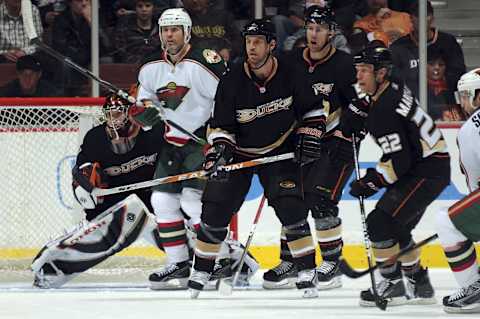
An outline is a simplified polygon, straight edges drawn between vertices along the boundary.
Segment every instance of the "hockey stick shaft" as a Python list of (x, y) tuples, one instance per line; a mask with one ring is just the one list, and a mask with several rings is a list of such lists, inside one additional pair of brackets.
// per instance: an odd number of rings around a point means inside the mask
[(414, 250), (420, 248), (438, 237), (439, 235), (435, 234), (419, 242), (412, 246), (404, 248), (398, 253), (390, 257), (386, 260), (380, 264), (375, 265), (375, 266), (363, 271), (357, 271), (352, 268), (343, 260), (341, 266), (342, 273), (351, 278), (358, 278), (363, 276), (374, 271), (379, 267), (383, 265), (393, 264), (398, 261), (398, 259)]
[[(113, 84), (100, 78), (87, 69), (82, 67), (68, 58), (41, 41), (41, 39), (37, 36), (33, 21), (31, 5), (30, 0), (21, 0), (22, 10), (22, 17), (26, 33), (30, 40), (30, 43), (34, 44), (42, 50), (64, 64), (66, 64), (84, 76), (89, 78), (99, 83), (102, 87), (106, 88), (109, 92), (114, 93), (131, 102), (131, 103), (135, 103), (136, 99)], [(168, 125), (188, 136), (200, 145), (207, 145), (206, 141), (187, 130), (178, 124), (164, 117), (163, 107), (157, 105), (160, 118)]]
[[(153, 186), (172, 183), (191, 179), (205, 177), (207, 172), (201, 170), (170, 176), (160, 178), (148, 181), (131, 184), (107, 189), (96, 188), (92, 191), (92, 195), (97, 197), (120, 193)], [(232, 171), (280, 161), (291, 159), (294, 157), (293, 153), (286, 153), (284, 154), (260, 158), (232, 164), (221, 167), (224, 171)]]
[(247, 254), (255, 233), (257, 225), (261, 215), (266, 199), (265, 195), (262, 196), (262, 197), (253, 222), (249, 235), (242, 254), (239, 263), (239, 265), (236, 270), (233, 277), (232, 283), (232, 287), (236, 287), (235, 286), (237, 282)]
[[(373, 267), (373, 253), (371, 247), (371, 242), (369, 237), (367, 225), (366, 221), (366, 217), (364, 201), (364, 197), (360, 195), (359, 199), (359, 203), (361, 219), (365, 245), (367, 254), (368, 267), (369, 269)], [(376, 282), (374, 273), (370, 272), (371, 285), (376, 305), (379, 309), (384, 310), (386, 309), (387, 302), (379, 296), (376, 286)], [(356, 141), (356, 135), (352, 133), (352, 144), (354, 160), (354, 165), (356, 178), (357, 182), (360, 178), (360, 171), (358, 155)]]

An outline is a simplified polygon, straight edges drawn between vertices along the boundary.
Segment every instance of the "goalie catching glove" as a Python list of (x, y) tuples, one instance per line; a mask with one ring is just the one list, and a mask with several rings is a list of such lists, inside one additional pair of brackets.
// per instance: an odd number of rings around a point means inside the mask
[(72, 176), (73, 178), (72, 185), (75, 197), (82, 207), (86, 209), (95, 209), (96, 205), (101, 203), (103, 199), (95, 197), (91, 194), (94, 188), (105, 188), (108, 186), (107, 179), (100, 166), (96, 161), (95, 163), (85, 163), (79, 166), (75, 165), (72, 171)]
[(388, 185), (384, 179), (381, 174), (380, 174), (373, 168), (368, 168), (366, 175), (362, 178), (351, 183), (350, 186), (351, 187), (350, 192), (351, 195), (358, 198), (361, 197), (367, 198), (374, 195), (376, 193), (382, 188)]
[(218, 141), (219, 142), (214, 142), (212, 146), (207, 150), (205, 154), (205, 158), (203, 168), (210, 180), (220, 181), (224, 181), (228, 179), (228, 172), (221, 167), (232, 163), (235, 150), (234, 145), (228, 142)]
[(297, 129), (297, 142), (295, 150), (295, 161), (303, 165), (307, 164), (316, 160), (320, 158), (320, 154), (322, 149), (322, 138), (326, 130), (325, 118), (322, 116), (309, 117), (311, 118), (304, 119), (302, 126)]

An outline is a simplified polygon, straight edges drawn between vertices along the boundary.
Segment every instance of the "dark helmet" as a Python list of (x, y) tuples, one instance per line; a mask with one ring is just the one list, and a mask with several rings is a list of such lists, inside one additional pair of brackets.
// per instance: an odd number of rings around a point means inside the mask
[(271, 21), (267, 19), (256, 19), (245, 25), (245, 26), (242, 32), (242, 37), (244, 38), (248, 35), (262, 35), (266, 37), (267, 42), (271, 42), (270, 41), (275, 39), (276, 41), (276, 36), (275, 27)]
[(335, 16), (333, 11), (331, 8), (314, 5), (315, 6), (311, 6), (306, 10), (304, 18), (305, 24), (309, 23), (320, 24), (325, 24), (329, 26), (330, 30), (336, 30), (337, 24), (335, 21)]
[(361, 64), (371, 64), (374, 66), (374, 70), (377, 70), (381, 68), (386, 68), (390, 71), (393, 66), (391, 51), (387, 48), (382, 46), (369, 46), (354, 55), (354, 65)]
[[(107, 122), (107, 126), (111, 127), (115, 129), (119, 129), (125, 125), (128, 121), (128, 109), (132, 103), (116, 94), (111, 94), (106, 97), (102, 110), (104, 117)], [(123, 117), (123, 121), (119, 122), (112, 120), (111, 111), (123, 112), (125, 116)]]

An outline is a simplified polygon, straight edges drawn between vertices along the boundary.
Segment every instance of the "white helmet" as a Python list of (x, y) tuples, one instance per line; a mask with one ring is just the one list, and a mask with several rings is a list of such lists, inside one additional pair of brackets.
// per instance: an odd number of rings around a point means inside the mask
[[(161, 27), (170, 26), (182, 26), (184, 33), (184, 39), (185, 43), (189, 42), (191, 37), (192, 21), (188, 13), (182, 8), (171, 8), (173, 9), (168, 9), (163, 12), (158, 21), (158, 23), (160, 30), (161, 35)], [(161, 41), (163, 41), (160, 36)]]
[(473, 70), (462, 75), (457, 84), (457, 88), (458, 92), (456, 92), (457, 96), (457, 102), (460, 103), (460, 96), (468, 96), (470, 104), (473, 106), (473, 101), (475, 97), (475, 91), (480, 89), (480, 68), (478, 68)]

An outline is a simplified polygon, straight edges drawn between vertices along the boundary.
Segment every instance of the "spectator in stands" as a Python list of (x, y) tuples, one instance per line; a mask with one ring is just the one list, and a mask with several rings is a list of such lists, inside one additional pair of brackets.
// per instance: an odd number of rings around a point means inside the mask
[(38, 7), (40, 14), (42, 22), (43, 28), (47, 29), (52, 26), (54, 21), (55, 17), (61, 14), (67, 7), (67, 0), (35, 0), (37, 1), (32, 0), (32, 2)]
[(0, 97), (43, 97), (58, 96), (60, 95), (60, 91), (51, 85), (49, 82), (42, 79), (42, 68), (38, 59), (30, 55), (25, 55), (18, 58), (16, 64), (17, 78), (6, 84), (4, 87), (0, 88)]
[(388, 46), (396, 40), (408, 34), (412, 31), (412, 25), (409, 14), (392, 10), (388, 8), (388, 0), (367, 0), (369, 9), (369, 14), (361, 19), (355, 22), (353, 26), (353, 33), (351, 37), (351, 45), (355, 50), (362, 49), (369, 42), (376, 40), (384, 41), (384, 45)]
[[(435, 50), (445, 52), (444, 61), (446, 64), (445, 76), (448, 90), (455, 91), (458, 80), (462, 74), (466, 72), (463, 52), (455, 37), (447, 33), (440, 31), (434, 27), (434, 13), (431, 1), (427, 1), (427, 28), (428, 32), (427, 37), (428, 40), (427, 45), (430, 50)], [(418, 96), (418, 90), (419, 84), (418, 79), (418, 64), (419, 60), (418, 45), (419, 34), (418, 29), (418, 2), (412, 4), (410, 11), (413, 27), (412, 32), (408, 35), (401, 38), (391, 45), (392, 58), (395, 66), (394, 73), (405, 80), (409, 88)]]
[[(90, 63), (91, 51), (91, 4), (90, 0), (68, 0), (69, 8), (62, 12), (62, 14), (56, 17), (54, 23), (52, 30), (52, 47), (78, 64), (83, 67), (88, 67)], [(77, 72), (65, 67), (60, 77), (60, 83), (65, 84), (65, 95), (70, 96), (81, 95), (83, 88), (79, 87), (87, 83), (85, 78)], [(114, 61), (108, 55), (111, 44), (109, 38), (101, 27), (99, 31), (100, 52), (101, 62), (108, 63)]]
[(135, 15), (127, 15), (120, 18), (113, 34), (115, 52), (114, 56), (115, 62), (122, 63), (129, 63), (136, 64), (140, 63), (143, 58), (146, 54), (160, 46), (159, 31), (157, 22), (153, 15), (154, 9), (154, 0), (136, 0)]
[(428, 58), (427, 74), (428, 82), (428, 112), (433, 120), (458, 120), (460, 114), (455, 105), (456, 104), (453, 91), (448, 89), (446, 78), (446, 64), (444, 52), (434, 47), (429, 47), (427, 56)]
[(192, 36), (191, 43), (197, 47), (210, 48), (216, 50), (222, 57), (227, 62), (232, 60), (236, 55), (240, 54), (242, 44), (239, 30), (234, 28), (234, 18), (232, 14), (222, 9), (217, 9), (210, 7), (210, 0), (183, 0), (183, 4), (192, 19)]
[[(34, 53), (36, 50), (35, 46), (29, 44), (29, 39), (25, 33), (21, 13), (21, 0), (3, 0), (0, 4), (0, 63), (16, 62), (18, 58), (25, 55)], [(37, 33), (40, 37), (43, 33), (43, 29), (39, 12), (37, 7), (33, 6), (32, 10), (33, 16), (33, 22)]]
[[(298, 40), (306, 39), (306, 32), (305, 28), (301, 28), (296, 32), (285, 40), (283, 50), (288, 52), (294, 48), (298, 47)], [(340, 29), (338, 27), (335, 31), (335, 35), (331, 41), (332, 41), (334, 47), (345, 52), (350, 53), (350, 49), (348, 45), (347, 40)], [(306, 11), (315, 6), (318, 6), (324, 8), (328, 6), (327, 2), (321, 2), (321, 4), (317, 5), (310, 3), (306, 4)]]

